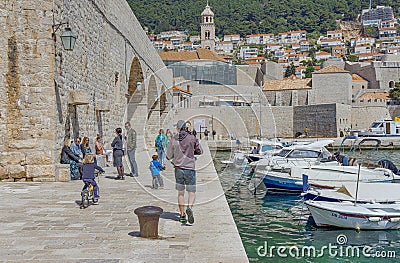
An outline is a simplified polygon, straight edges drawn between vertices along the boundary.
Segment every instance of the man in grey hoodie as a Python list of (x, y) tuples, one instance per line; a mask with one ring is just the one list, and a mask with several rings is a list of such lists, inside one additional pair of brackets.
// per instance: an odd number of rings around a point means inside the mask
[[(198, 139), (186, 130), (186, 124), (184, 120), (179, 120), (176, 125), (178, 133), (172, 139), (170, 143), (169, 141), (167, 152), (167, 159), (172, 161), (175, 169), (176, 189), (178, 192), (178, 204), (180, 212), (180, 222), (186, 224), (186, 215), (187, 213), (189, 223), (194, 224), (194, 218), (192, 208), (195, 200), (196, 184), (195, 159), (194, 155), (198, 155), (203, 154)], [(185, 213), (185, 201), (184, 197), (185, 191), (185, 187), (188, 194), (188, 206)]]

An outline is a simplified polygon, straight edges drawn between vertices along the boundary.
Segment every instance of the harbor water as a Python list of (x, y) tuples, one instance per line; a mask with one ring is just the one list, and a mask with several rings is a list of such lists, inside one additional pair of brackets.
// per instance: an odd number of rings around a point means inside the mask
[[(307, 209), (303, 204), (300, 196), (295, 194), (284, 194), (259, 192), (255, 194), (251, 183), (251, 174), (241, 169), (237, 169), (230, 165), (226, 166), (221, 161), (230, 159), (230, 152), (215, 152), (214, 163), (216, 168), (227, 199), (248, 256), (250, 262), (360, 262), (400, 262), (400, 230), (374, 231), (358, 231), (349, 229), (329, 228), (321, 228), (316, 226)], [(400, 151), (382, 151), (374, 153), (375, 160), (384, 159), (392, 160), (396, 165), (400, 164)]]

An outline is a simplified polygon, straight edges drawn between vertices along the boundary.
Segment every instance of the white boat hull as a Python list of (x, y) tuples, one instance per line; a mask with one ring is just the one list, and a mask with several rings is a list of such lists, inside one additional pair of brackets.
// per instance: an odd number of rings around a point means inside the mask
[(309, 200), (305, 202), (312, 215), (317, 226), (331, 226), (343, 228), (373, 230), (400, 229), (400, 204), (359, 204), (355, 205), (351, 203), (339, 203), (316, 201)]

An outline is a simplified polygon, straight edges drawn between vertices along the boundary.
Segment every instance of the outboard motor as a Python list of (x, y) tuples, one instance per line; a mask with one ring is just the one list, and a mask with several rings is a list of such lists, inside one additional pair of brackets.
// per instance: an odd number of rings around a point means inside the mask
[(379, 161), (378, 164), (381, 165), (382, 168), (385, 168), (391, 170), (394, 174), (399, 175), (400, 175), (400, 172), (395, 165), (391, 161), (386, 159), (383, 159)]

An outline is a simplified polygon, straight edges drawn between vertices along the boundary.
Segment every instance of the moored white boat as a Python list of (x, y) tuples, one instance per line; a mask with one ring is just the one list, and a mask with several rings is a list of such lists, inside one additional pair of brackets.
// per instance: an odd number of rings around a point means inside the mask
[(276, 138), (273, 139), (263, 140), (251, 140), (249, 141), (256, 145), (254, 150), (253, 148), (251, 152), (237, 151), (234, 152), (230, 161), (222, 161), (228, 164), (233, 164), (236, 168), (241, 167), (247, 166), (247, 164), (253, 162), (258, 161), (261, 159), (269, 158), (269, 157), (278, 152), (283, 148), (284, 144), (283, 142)]
[(354, 202), (356, 197), (356, 190), (357, 192), (357, 203), (400, 203), (400, 184), (392, 183), (393, 184), (383, 183), (364, 183), (360, 182), (357, 189), (357, 182), (352, 183), (344, 183), (340, 188), (336, 189), (320, 189), (312, 188), (308, 189), (306, 193), (303, 194), (304, 200), (323, 201), (334, 202), (338, 202), (349, 201)]
[[(267, 189), (279, 191), (292, 191), (301, 192), (303, 189), (303, 182), (302, 175), (308, 175), (308, 185), (321, 188), (339, 188), (345, 183), (356, 183), (358, 176), (358, 166), (320, 165), (314, 165), (316, 166), (304, 167), (292, 167), (290, 171), (286, 172), (282, 172), (270, 170), (257, 170), (256, 175), (260, 176), (259, 173), (262, 173), (264, 177), (264, 182), (267, 188)], [(393, 182), (395, 176), (391, 170), (383, 168), (378, 168), (372, 169), (361, 167), (360, 172), (359, 181), (366, 183), (374, 182), (389, 183)]]
[(305, 202), (312, 215), (317, 226), (330, 226), (355, 229), (375, 230), (392, 229), (400, 229), (400, 204), (383, 204), (379, 203), (369, 204), (356, 204), (349, 202), (331, 202), (307, 200)]

